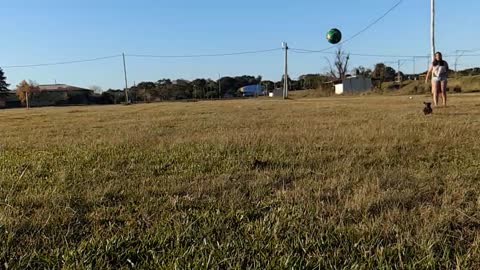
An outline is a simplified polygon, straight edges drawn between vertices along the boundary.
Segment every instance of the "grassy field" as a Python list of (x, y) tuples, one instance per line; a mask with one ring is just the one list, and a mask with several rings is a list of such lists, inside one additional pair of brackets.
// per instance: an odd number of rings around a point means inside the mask
[(81, 107), (0, 110), (0, 268), (15, 269), (120, 269), (393, 269), (480, 269), (480, 94), (451, 96), (449, 108), (435, 109), (433, 115), (425, 116), (421, 113), (425, 96), (404, 97), (400, 96), (336, 97), (319, 99), (222, 101), (189, 103), (163, 103), (127, 106)]
[[(431, 84), (425, 84), (424, 78), (416, 81), (407, 80), (402, 83), (402, 88), (395, 90), (389, 89), (389, 86), (392, 85), (392, 82), (383, 83), (383, 93), (386, 94), (401, 95), (410, 94), (431, 93)], [(480, 76), (478, 75), (476, 76), (461, 76), (457, 78), (453, 77), (449, 79), (448, 83), (448, 87), (451, 93), (453, 93), (455, 88), (459, 89), (463, 93), (471, 93), (480, 92)]]
[[(394, 82), (384, 82), (381, 89), (376, 89), (366, 93), (362, 93), (362, 95), (379, 95), (379, 94), (392, 96), (411, 95), (421, 95), (431, 93), (431, 84), (425, 84), (424, 78), (416, 81), (408, 80), (402, 82), (401, 89), (393, 86), (399, 86)], [(462, 76), (456, 77), (453, 75), (448, 82), (448, 89), (449, 93), (458, 93), (458, 92), (471, 94), (480, 92), (480, 75), (472, 76)], [(328, 88), (322, 89), (290, 91), (289, 96), (295, 98), (317, 98), (330, 96), (334, 95), (334, 88)]]

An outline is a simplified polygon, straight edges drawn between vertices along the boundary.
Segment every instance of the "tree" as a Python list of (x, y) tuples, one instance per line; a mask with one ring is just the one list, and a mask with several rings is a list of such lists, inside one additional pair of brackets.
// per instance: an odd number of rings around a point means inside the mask
[(376, 80), (377, 79), (383, 80), (385, 77), (385, 71), (386, 67), (384, 63), (377, 63), (375, 66), (373, 73), (373, 76)]
[(348, 68), (348, 64), (350, 57), (350, 55), (345, 53), (346, 52), (341, 49), (339, 47), (335, 53), (334, 64), (334, 68), (331, 64), (330, 60), (326, 57), (328, 64), (329, 62), (330, 70), (330, 75), (335, 79), (345, 79)]
[(387, 66), (385, 70), (385, 78), (387, 81), (391, 81), (395, 80), (396, 74), (396, 70), (391, 67)]
[(374, 78), (383, 81), (390, 81), (394, 80), (396, 72), (392, 67), (387, 66), (383, 63), (377, 63), (372, 74)]
[[(135, 96), (137, 101), (141, 100), (145, 102), (149, 101), (154, 94), (155, 94), (157, 86), (154, 82), (150, 82), (146, 81), (148, 82), (140, 82), (136, 87), (132, 87), (132, 90)], [(164, 83), (160, 84), (159, 82), (158, 87), (163, 87)]]
[(371, 77), (372, 75), (372, 70), (370, 69), (368, 69), (362, 66), (358, 66), (360, 67), (354, 68), (353, 72), (358, 76)]
[(6, 81), (7, 78), (6, 77), (3, 70), (0, 67), (0, 91), (8, 91), (9, 84)]
[(316, 74), (307, 74), (299, 77), (299, 79), (303, 89), (317, 89), (321, 88), (323, 83), (324, 83), (330, 80), (329, 79), (328, 75)]
[(221, 86), (222, 96), (226, 94), (234, 96), (237, 90), (236, 85), (236, 81), (234, 78), (230, 77), (224, 77), (220, 79), (219, 82)]
[(169, 79), (160, 79), (162, 80), (158, 80), (157, 83), (159, 85), (171, 85), (172, 83), (173, 82)]
[(217, 97), (218, 97), (218, 91), (208, 91), (206, 94), (206, 98), (209, 99), (213, 99)]
[(99, 94), (100, 94), (104, 91), (103, 90), (100, 86), (94, 85), (92, 86), (90, 86), (89, 89), (94, 91), (94, 93)]
[(275, 83), (273, 81), (265, 80), (267, 81), (262, 81), (261, 84), (264, 88), (265, 90), (269, 91), (273, 91), (275, 88)]
[(262, 81), (263, 77), (260, 75), (258, 75), (255, 79), (255, 84), (260, 84)]
[[(140, 82), (136, 87), (139, 89), (151, 90), (156, 88), (156, 84), (153, 82)], [(163, 82), (162, 84), (158, 83), (160, 84), (158, 85), (163, 85)]]
[(26, 82), (28, 81), (23, 80), (16, 88), (16, 93), (22, 104), (26, 105), (28, 109), (29, 107), (29, 97), (31, 93), (39, 90), (39, 89), (36, 83), (32, 81)]
[(193, 86), (193, 94), (195, 98), (205, 98), (206, 94), (206, 90), (205, 90), (207, 83), (208, 82), (204, 79), (196, 79), (191, 83)]
[[(206, 95), (207, 98), (220, 98), (221, 96), (221, 95), (218, 83), (216, 81), (209, 79), (208, 79), (205, 87), (207, 92)], [(217, 93), (213, 96), (215, 97), (211, 97), (212, 93), (208, 93), (210, 92), (212, 92)]]
[(302, 81), (298, 80), (293, 80), (288, 84), (290, 85), (289, 89), (293, 91), (298, 90), (302, 90), (303, 84), (302, 86)]

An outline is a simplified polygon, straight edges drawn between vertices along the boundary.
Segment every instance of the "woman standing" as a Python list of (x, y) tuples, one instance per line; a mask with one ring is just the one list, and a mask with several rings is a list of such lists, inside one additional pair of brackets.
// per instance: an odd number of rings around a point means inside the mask
[(426, 79), (426, 84), (432, 72), (432, 86), (433, 102), (435, 106), (438, 106), (438, 96), (441, 92), (443, 102), (443, 106), (446, 106), (447, 102), (447, 97), (446, 93), (448, 80), (448, 73), (449, 67), (447, 62), (443, 60), (442, 54), (438, 51), (435, 55), (435, 58), (429, 68)]

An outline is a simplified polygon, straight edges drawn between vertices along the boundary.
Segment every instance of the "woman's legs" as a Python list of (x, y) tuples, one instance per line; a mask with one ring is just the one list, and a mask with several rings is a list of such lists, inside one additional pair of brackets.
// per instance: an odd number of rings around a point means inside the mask
[(434, 80), (432, 80), (432, 88), (433, 100), (434, 106), (438, 106), (438, 83), (439, 85), (438, 81)]
[(443, 104), (443, 106), (446, 106), (447, 104), (447, 83), (449, 83), (445, 80), (444, 80), (440, 82), (441, 86), (441, 92)]

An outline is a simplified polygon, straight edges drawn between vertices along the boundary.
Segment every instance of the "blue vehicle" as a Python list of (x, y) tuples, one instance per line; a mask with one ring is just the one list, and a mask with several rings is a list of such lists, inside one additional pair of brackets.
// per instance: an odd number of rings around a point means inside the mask
[(251, 85), (245, 86), (239, 89), (240, 93), (242, 93), (242, 96), (245, 97), (263, 96), (264, 94), (264, 90), (262, 85), (258, 84), (256, 85)]

